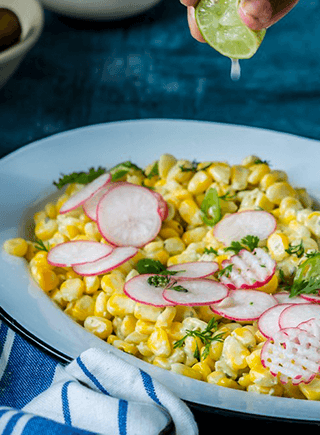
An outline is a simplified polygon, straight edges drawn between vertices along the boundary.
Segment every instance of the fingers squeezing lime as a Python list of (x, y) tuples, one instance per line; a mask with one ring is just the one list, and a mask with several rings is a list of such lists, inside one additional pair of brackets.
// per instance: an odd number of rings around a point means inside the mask
[(241, 19), (237, 11), (239, 0), (201, 0), (196, 7), (195, 15), (198, 27), (203, 37), (208, 44), (223, 55), (233, 59), (247, 59), (253, 56), (259, 47), (265, 35), (266, 30), (255, 31), (247, 27)]

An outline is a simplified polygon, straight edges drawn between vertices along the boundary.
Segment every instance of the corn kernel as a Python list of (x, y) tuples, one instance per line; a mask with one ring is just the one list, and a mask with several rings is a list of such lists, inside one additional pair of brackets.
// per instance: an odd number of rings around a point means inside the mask
[(195, 228), (188, 230), (183, 234), (182, 239), (185, 245), (189, 245), (192, 243), (196, 243), (202, 241), (205, 237), (208, 231), (207, 227), (201, 226), (200, 226)]
[(255, 185), (259, 183), (263, 177), (265, 175), (269, 173), (270, 172), (270, 168), (267, 164), (263, 163), (259, 163), (261, 164), (255, 164), (251, 166), (250, 167), (250, 173), (247, 179), (248, 182)]
[(183, 201), (182, 201), (179, 207), (179, 211), (180, 215), (188, 224), (196, 226), (204, 224), (203, 223), (199, 208), (193, 199), (188, 199)]
[(210, 177), (206, 171), (201, 170), (197, 172), (196, 172), (191, 179), (188, 184), (188, 191), (192, 193), (193, 195), (197, 195), (202, 193), (206, 191), (208, 189), (212, 182), (212, 178)]
[(202, 375), (199, 371), (185, 365), (181, 363), (175, 363), (171, 365), (171, 371), (178, 374), (182, 375), (198, 380), (203, 380), (203, 376)]
[(231, 168), (228, 164), (221, 162), (214, 162), (207, 170), (208, 172), (215, 181), (219, 183), (225, 184), (229, 184), (229, 182), (231, 175)]
[(164, 179), (167, 178), (168, 173), (172, 167), (176, 164), (177, 160), (173, 155), (169, 154), (162, 154), (159, 159), (158, 164), (158, 170), (160, 178)]
[(173, 219), (169, 221), (164, 223), (163, 227), (167, 228), (171, 228), (175, 230), (181, 238), (182, 234), (183, 236), (184, 231), (183, 227), (179, 221)]
[(149, 335), (140, 333), (141, 332), (136, 331), (132, 331), (125, 337), (125, 341), (131, 343), (133, 343), (137, 345), (142, 342), (146, 342), (148, 339)]
[(34, 279), (40, 287), (40, 288), (46, 292), (50, 291), (56, 288), (59, 283), (59, 280), (57, 276), (53, 270), (49, 268), (45, 267), (37, 266), (32, 266), (31, 269), (31, 274)]
[(156, 322), (158, 317), (161, 313), (163, 310), (163, 308), (148, 305), (137, 303), (136, 302), (134, 309), (134, 314), (137, 319), (152, 322)]
[(277, 276), (278, 275), (274, 274), (270, 281), (265, 284), (262, 286), (256, 289), (257, 290), (267, 293), (272, 294), (276, 292), (278, 288), (279, 281)]
[(42, 211), (36, 212), (33, 217), (34, 223), (36, 224), (40, 222), (45, 220), (48, 217), (45, 211), (43, 209)]
[(100, 280), (98, 276), (85, 276), (83, 279), (85, 286), (85, 293), (89, 294), (93, 294), (94, 293), (99, 289), (100, 285)]
[(240, 390), (243, 389), (236, 381), (232, 379), (227, 377), (224, 377), (218, 381), (217, 384), (217, 385), (222, 386), (227, 388), (236, 389)]
[(49, 220), (44, 220), (37, 223), (35, 227), (35, 234), (37, 238), (44, 241), (50, 239), (58, 229), (58, 225), (56, 221), (51, 219), (47, 219)]
[(165, 330), (161, 328), (155, 328), (155, 329), (150, 336), (147, 343), (152, 352), (157, 356), (160, 356), (167, 357), (171, 354), (172, 350), (170, 342), (168, 338), (168, 336)]
[(153, 322), (147, 321), (142, 319), (138, 319), (136, 323), (136, 325), (135, 330), (140, 333), (142, 334), (149, 335), (153, 332), (155, 326)]
[(277, 205), (279, 205), (280, 204), (282, 199), (288, 196), (295, 197), (297, 196), (296, 192), (290, 184), (286, 182), (277, 182), (273, 184), (266, 190), (266, 195), (269, 200), (270, 201)]
[(192, 164), (189, 160), (185, 160), (181, 159), (176, 162), (170, 169), (167, 174), (167, 180), (173, 180), (179, 183), (185, 183), (189, 181), (192, 176), (192, 172), (190, 171), (184, 171), (180, 168), (192, 169)]
[(28, 249), (28, 245), (26, 241), (22, 238), (13, 238), (11, 239), (6, 241), (3, 246), (5, 251), (9, 254), (15, 256), (22, 257), (26, 254)]
[(247, 187), (248, 181), (247, 183), (247, 178), (250, 172), (249, 169), (241, 165), (233, 165), (231, 169), (231, 187), (235, 190), (239, 191), (240, 190), (245, 190)]
[(113, 331), (112, 322), (108, 319), (96, 316), (89, 316), (85, 319), (84, 324), (84, 328), (103, 340), (107, 339)]
[(157, 365), (155, 366), (162, 368), (166, 370), (170, 370), (171, 369), (171, 365), (167, 358), (158, 356), (156, 356), (153, 360), (153, 365)]
[(57, 211), (56, 206), (54, 203), (49, 203), (45, 206), (44, 210), (47, 216), (51, 219), (55, 219), (57, 215)]
[(225, 339), (222, 352), (222, 357), (230, 367), (233, 370), (238, 370), (246, 368), (247, 364), (246, 357), (250, 355), (250, 351), (233, 336), (231, 335)]
[(121, 340), (117, 339), (112, 342), (113, 346), (125, 352), (130, 354), (135, 355), (138, 353), (138, 349), (137, 346), (131, 343), (126, 342), (123, 340)]
[(159, 236), (163, 239), (176, 238), (180, 237), (179, 236), (178, 232), (174, 229), (172, 228), (164, 227), (160, 229)]
[(166, 307), (159, 315), (156, 321), (155, 326), (156, 327), (165, 328), (165, 329), (170, 327), (176, 314), (176, 307), (172, 306), (173, 307), (169, 306), (170, 307)]
[(305, 225), (311, 232), (314, 236), (319, 237), (320, 237), (320, 213), (319, 211), (315, 211), (308, 216), (305, 221)]
[(130, 334), (134, 332), (137, 320), (132, 314), (129, 314), (124, 317), (120, 328), (121, 334), (123, 337), (127, 337)]
[(235, 337), (241, 344), (247, 348), (252, 348), (256, 345), (256, 341), (254, 333), (248, 327), (244, 326), (245, 327), (236, 328), (233, 332), (232, 330), (231, 336)]
[(198, 362), (192, 366), (192, 370), (193, 369), (199, 372), (202, 376), (202, 380), (206, 380), (208, 376), (211, 372), (212, 371), (206, 362)]
[(289, 242), (288, 237), (284, 234), (280, 232), (276, 232), (272, 234), (268, 238), (267, 242), (267, 246), (269, 250), (269, 252), (272, 258), (277, 261), (281, 261), (285, 258), (289, 256), (289, 255), (286, 251), (289, 247)]
[(68, 302), (72, 302), (78, 300), (83, 294), (85, 290), (85, 286), (83, 282), (80, 278), (71, 278), (64, 281), (61, 285), (60, 290), (62, 294), (63, 299)]
[(272, 375), (268, 369), (261, 367), (258, 367), (251, 369), (249, 373), (250, 379), (254, 384), (264, 387), (272, 387), (278, 383), (278, 379)]
[(270, 186), (276, 182), (285, 181), (289, 180), (287, 175), (284, 171), (278, 170), (273, 170), (268, 173), (263, 176), (263, 177), (260, 181), (260, 188), (264, 191), (266, 191)]
[(85, 224), (84, 229), (84, 233), (88, 236), (94, 240), (99, 241), (101, 237), (101, 235), (99, 231), (98, 226), (96, 222), (89, 222)]
[(185, 250), (185, 245), (183, 241), (178, 236), (176, 237), (171, 237), (166, 239), (164, 243), (164, 247), (168, 254), (171, 256), (177, 255), (181, 253)]
[(89, 316), (93, 315), (94, 313), (94, 308), (95, 304), (94, 300), (91, 296), (87, 295), (85, 295), (76, 301), (72, 310), (72, 315), (76, 320), (83, 321)]
[(111, 319), (111, 315), (108, 311), (107, 308), (107, 304), (109, 297), (105, 292), (101, 291), (99, 291), (97, 296), (96, 297), (95, 301), (94, 314), (95, 316), (104, 318)]
[(114, 271), (109, 274), (104, 275), (101, 279), (101, 283), (100, 284), (102, 289), (106, 294), (111, 295), (114, 293), (122, 293), (123, 291), (123, 286), (125, 281), (123, 275), (118, 273), (114, 273), (116, 272)]
[(114, 316), (119, 316), (123, 317), (127, 314), (133, 314), (135, 310), (135, 307), (136, 303), (131, 299), (125, 295), (124, 294), (120, 294), (114, 293), (116, 294), (111, 295), (107, 303), (107, 311)]
[(246, 358), (248, 366), (251, 369), (263, 368), (260, 357), (261, 349), (257, 348), (259, 349), (256, 349)]

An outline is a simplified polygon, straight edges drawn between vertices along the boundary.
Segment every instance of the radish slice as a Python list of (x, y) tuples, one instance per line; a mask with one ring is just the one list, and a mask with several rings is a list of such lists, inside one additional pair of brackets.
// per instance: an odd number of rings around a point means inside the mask
[(138, 275), (132, 278), (125, 283), (124, 288), (124, 293), (129, 297), (135, 301), (141, 303), (158, 307), (162, 307), (176, 305), (170, 302), (169, 302), (163, 298), (163, 287), (156, 287), (148, 283), (148, 278), (154, 276), (154, 274), (144, 274), (142, 275)]
[(49, 252), (47, 256), (47, 260), (50, 265), (61, 267), (67, 267), (95, 261), (110, 254), (114, 249), (109, 245), (93, 241), (81, 240), (77, 240), (75, 241), (70, 241), (59, 244), (53, 247)]
[(261, 361), (264, 367), (269, 368), (270, 372), (273, 376), (279, 376), (281, 383), (287, 383), (290, 379), (295, 386), (302, 382), (307, 383), (311, 381), (319, 371), (320, 367), (320, 343), (318, 338), (305, 330), (296, 327), (294, 328), (287, 328), (279, 330), (274, 336), (272, 340), (267, 340), (261, 351)]
[(110, 182), (109, 184), (104, 187), (100, 189), (90, 198), (84, 202), (83, 207), (84, 212), (88, 217), (94, 221), (98, 220), (97, 219), (97, 207), (100, 200), (109, 189), (113, 187), (115, 183)]
[(176, 286), (181, 286), (188, 291), (184, 292), (175, 290), (170, 288), (166, 288), (163, 293), (164, 299), (177, 305), (185, 305), (189, 306), (204, 305), (209, 305), (218, 302), (227, 297), (229, 290), (222, 284), (210, 279), (200, 278), (198, 279), (190, 279), (176, 280), (173, 287)]
[(300, 323), (298, 326), (298, 328), (302, 329), (312, 334), (320, 341), (320, 322), (315, 320), (314, 318), (304, 322)]
[(306, 302), (306, 300), (300, 296), (298, 296), (290, 297), (290, 294), (288, 292), (284, 291), (282, 292), (281, 292), (273, 294), (273, 295), (281, 305), (282, 303), (297, 304), (305, 304)]
[(269, 294), (256, 290), (230, 290), (229, 295), (220, 303), (211, 305), (211, 310), (217, 314), (228, 319), (239, 321), (250, 321), (258, 319), (267, 309), (277, 304), (277, 302), (273, 296)]
[(82, 205), (86, 201), (92, 197), (98, 190), (102, 188), (111, 181), (111, 175), (108, 173), (104, 173), (90, 183), (86, 185), (79, 191), (73, 195), (64, 203), (60, 209), (60, 214), (66, 213)]
[(219, 280), (233, 290), (238, 289), (252, 289), (260, 287), (264, 285), (270, 281), (274, 274), (276, 269), (276, 263), (262, 248), (256, 248), (252, 253), (244, 249), (240, 251), (238, 255), (234, 255), (229, 259), (222, 262), (222, 267), (224, 268), (231, 265), (231, 269), (228, 273), (221, 276)]
[(316, 303), (320, 303), (320, 295), (318, 294), (301, 294), (301, 298), (302, 298), (306, 301)]
[(249, 235), (257, 236), (262, 241), (275, 231), (277, 225), (276, 220), (271, 213), (264, 211), (247, 210), (240, 212), (234, 213), (226, 216), (214, 226), (213, 234), (216, 238), (227, 246), (231, 244), (232, 241), (239, 241), (243, 238)]
[(124, 183), (116, 186), (108, 191), (101, 199), (97, 208), (97, 222), (99, 230), (103, 237), (112, 244), (118, 246), (128, 246), (141, 247), (155, 238), (160, 230), (162, 222), (161, 218), (158, 212), (158, 202), (156, 197), (152, 194), (150, 190), (144, 187), (128, 183)]
[(306, 303), (304, 304), (294, 304), (284, 310), (281, 314), (279, 318), (279, 324), (280, 328), (284, 328), (297, 327), (300, 323), (305, 322), (313, 318), (318, 321), (320, 321), (320, 304)]
[(162, 220), (164, 220), (167, 218), (169, 209), (168, 208), (167, 202), (164, 199), (160, 193), (153, 191), (150, 192), (156, 197), (156, 198), (158, 202), (158, 212)]
[(285, 303), (283, 304), (279, 304), (272, 307), (266, 310), (259, 318), (257, 324), (258, 328), (264, 337), (272, 339), (276, 332), (280, 331), (279, 321), (279, 317), (283, 310), (292, 304)]
[(198, 261), (196, 262), (188, 262), (180, 264), (173, 265), (168, 267), (167, 270), (171, 271), (175, 271), (179, 272), (174, 275), (175, 278), (183, 279), (183, 278), (187, 279), (191, 279), (202, 278), (212, 275), (219, 269), (218, 263), (211, 261)]
[(108, 272), (114, 269), (130, 259), (138, 252), (138, 249), (134, 247), (117, 247), (112, 250), (111, 254), (96, 261), (79, 265), (73, 266), (73, 270), (78, 274), (82, 276), (90, 276), (103, 274)]

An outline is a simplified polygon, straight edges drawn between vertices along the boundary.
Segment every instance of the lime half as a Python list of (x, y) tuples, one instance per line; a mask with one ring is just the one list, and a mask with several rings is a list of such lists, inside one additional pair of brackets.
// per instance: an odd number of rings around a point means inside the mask
[(259, 47), (267, 30), (255, 31), (247, 27), (240, 18), (237, 11), (239, 0), (200, 0), (196, 7), (196, 12), (195, 12), (197, 24), (202, 35), (208, 44), (223, 55), (233, 59), (247, 59), (253, 56)]

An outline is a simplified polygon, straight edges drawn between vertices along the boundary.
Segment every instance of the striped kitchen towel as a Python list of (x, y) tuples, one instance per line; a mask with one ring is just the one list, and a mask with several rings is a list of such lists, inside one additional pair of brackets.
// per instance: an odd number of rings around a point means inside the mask
[(86, 435), (94, 434), (119, 435), (156, 435), (160, 434), (193, 435), (198, 434), (198, 429), (192, 413), (185, 403), (178, 398), (159, 382), (153, 379), (146, 373), (107, 351), (93, 348), (84, 352), (68, 365), (64, 365), (28, 342), (20, 335), (16, 333), (4, 322), (0, 322), (0, 435)]

